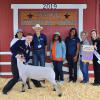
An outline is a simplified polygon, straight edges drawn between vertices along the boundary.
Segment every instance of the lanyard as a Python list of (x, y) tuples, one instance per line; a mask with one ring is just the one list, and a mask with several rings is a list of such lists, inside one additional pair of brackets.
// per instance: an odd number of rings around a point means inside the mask
[(40, 46), (41, 37), (40, 36), (36, 38), (38, 38), (38, 42)]

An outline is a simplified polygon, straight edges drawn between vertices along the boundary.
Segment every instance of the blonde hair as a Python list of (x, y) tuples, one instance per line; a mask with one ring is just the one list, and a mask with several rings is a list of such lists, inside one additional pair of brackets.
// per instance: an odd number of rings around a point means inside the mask
[(81, 34), (85, 33), (86, 35), (87, 36), (88, 36), (88, 32), (82, 31)]

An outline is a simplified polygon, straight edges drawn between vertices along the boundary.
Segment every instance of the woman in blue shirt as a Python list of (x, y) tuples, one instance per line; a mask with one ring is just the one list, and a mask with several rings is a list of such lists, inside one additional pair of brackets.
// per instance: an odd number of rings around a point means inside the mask
[(66, 58), (68, 62), (69, 70), (69, 83), (71, 81), (76, 82), (77, 80), (77, 64), (79, 52), (80, 44), (80, 40), (79, 40), (76, 28), (71, 28), (69, 32), (69, 36), (67, 37), (65, 41), (66, 47)]

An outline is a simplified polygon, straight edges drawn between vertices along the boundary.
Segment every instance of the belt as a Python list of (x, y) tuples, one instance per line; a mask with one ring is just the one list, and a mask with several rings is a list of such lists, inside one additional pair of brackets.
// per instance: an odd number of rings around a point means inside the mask
[(82, 57), (82, 55), (79, 56)]
[(41, 48), (39, 49), (33, 49), (33, 51), (45, 50)]

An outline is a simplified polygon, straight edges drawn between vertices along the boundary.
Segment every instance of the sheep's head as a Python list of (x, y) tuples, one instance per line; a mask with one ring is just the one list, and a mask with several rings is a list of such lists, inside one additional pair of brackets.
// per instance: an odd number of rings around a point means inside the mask
[(20, 54), (17, 54), (16, 56), (17, 60), (19, 60), (21, 62), (25, 62), (25, 60), (24, 55)]

